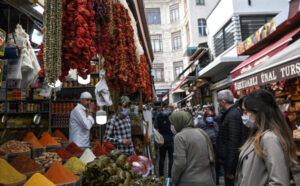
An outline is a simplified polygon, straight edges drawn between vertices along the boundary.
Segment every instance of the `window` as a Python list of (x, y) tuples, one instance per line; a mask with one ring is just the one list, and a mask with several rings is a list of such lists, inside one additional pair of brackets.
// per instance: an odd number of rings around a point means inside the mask
[(266, 23), (270, 21), (274, 16), (275, 15), (261, 15), (257, 16), (241, 16), (240, 19), (241, 28), (242, 40), (243, 40), (247, 39), (250, 35), (254, 33), (262, 26)]
[(182, 45), (181, 40), (181, 31), (177, 31), (179, 32), (172, 33), (172, 49), (175, 50), (180, 49)]
[(203, 5), (201, 6), (205, 5), (205, 0), (196, 0), (196, 5)]
[(151, 35), (151, 43), (153, 52), (161, 52), (162, 50), (162, 35), (160, 34), (158, 35)]
[(175, 4), (171, 6), (170, 7), (170, 21), (173, 22), (177, 21), (179, 18), (179, 4), (177, 4), (179, 3)]
[(207, 23), (206, 25), (206, 20), (204, 19), (198, 19), (198, 27), (199, 35), (202, 36), (206, 36), (207, 35), (206, 31)]
[(181, 61), (177, 62), (175, 62), (173, 63), (174, 71), (174, 79), (175, 79), (180, 75), (178, 74), (182, 73), (183, 69), (183, 62)]
[(163, 82), (164, 80), (164, 67), (163, 63), (154, 63), (153, 66), (152, 70), (152, 74), (154, 77), (154, 81), (157, 82)]
[(161, 8), (146, 8), (145, 10), (147, 18), (148, 25), (149, 24), (161, 24), (160, 9)]
[(234, 44), (234, 25), (232, 21), (229, 21), (220, 31), (216, 33), (213, 39), (215, 51), (216, 56), (217, 56), (229, 48)]
[(187, 43), (187, 47), (190, 43), (190, 39), (189, 26), (189, 21), (186, 25), (186, 35)]

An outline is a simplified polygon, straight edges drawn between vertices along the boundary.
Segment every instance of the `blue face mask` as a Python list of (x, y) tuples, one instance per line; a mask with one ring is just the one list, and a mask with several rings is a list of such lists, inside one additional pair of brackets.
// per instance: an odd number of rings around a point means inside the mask
[(122, 114), (125, 116), (129, 116), (130, 112), (130, 109), (123, 108), (122, 110)]
[(206, 121), (207, 123), (211, 123), (215, 121), (214, 120), (213, 117), (206, 117)]

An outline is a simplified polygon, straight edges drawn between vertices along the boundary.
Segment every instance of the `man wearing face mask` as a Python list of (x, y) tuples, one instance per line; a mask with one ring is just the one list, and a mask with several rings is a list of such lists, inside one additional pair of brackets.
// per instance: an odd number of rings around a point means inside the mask
[(221, 122), (217, 139), (217, 161), (224, 167), (225, 175), (225, 186), (234, 186), (234, 177), (238, 161), (239, 149), (242, 145), (244, 143), (245, 127), (243, 124), (241, 117), (242, 115), (242, 110), (237, 106), (239, 105), (234, 105), (234, 98), (232, 92), (229, 90), (223, 90), (217, 93), (217, 99), (222, 113)]
[(174, 139), (173, 141), (175, 131), (172, 131), (170, 122), (169, 117), (172, 113), (174, 109), (175, 108), (171, 105), (170, 105), (158, 115), (157, 121), (158, 129), (160, 133), (164, 138), (164, 145), (159, 148), (159, 176), (164, 176), (164, 165), (166, 154), (168, 153), (169, 162), (168, 169), (168, 177), (171, 177), (171, 170), (173, 162), (174, 143)]
[(104, 141), (108, 141), (112, 143), (116, 148), (122, 152), (127, 154), (127, 156), (135, 155), (135, 153), (132, 142), (131, 128), (131, 124), (129, 116), (130, 112), (130, 103), (131, 105), (130, 99), (126, 96), (122, 96), (118, 107), (118, 112), (114, 114), (110, 120), (107, 123), (106, 129), (104, 137)]

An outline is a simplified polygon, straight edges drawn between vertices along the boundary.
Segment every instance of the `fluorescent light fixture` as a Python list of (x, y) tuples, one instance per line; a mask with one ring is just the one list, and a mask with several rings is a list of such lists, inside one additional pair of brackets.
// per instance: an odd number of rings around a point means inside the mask
[(100, 125), (102, 125), (106, 124), (107, 120), (107, 116), (106, 112), (101, 109), (100, 110), (96, 112), (96, 123)]
[(81, 84), (85, 85), (89, 83), (90, 83), (90, 74), (89, 74), (86, 79), (84, 79), (80, 76), (78, 74), (78, 83)]
[(54, 83), (48, 83), (48, 85), (52, 88), (57, 88), (61, 86), (62, 84), (63, 83), (59, 80), (57, 80), (54, 85)]
[(45, 13), (44, 12), (44, 8), (38, 3), (34, 3), (32, 6), (35, 10), (41, 14)]
[(41, 44), (43, 40), (43, 36), (41, 32), (40, 32), (36, 29), (34, 29), (32, 34), (31, 37), (31, 41), (36, 44), (39, 45)]

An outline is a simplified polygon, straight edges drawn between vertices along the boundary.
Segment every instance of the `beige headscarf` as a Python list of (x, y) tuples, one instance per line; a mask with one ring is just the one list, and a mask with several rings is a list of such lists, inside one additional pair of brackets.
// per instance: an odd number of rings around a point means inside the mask
[(194, 122), (192, 117), (191, 114), (188, 113), (184, 111), (179, 111), (181, 112), (174, 112), (169, 118), (170, 121), (172, 125), (174, 125), (176, 132), (180, 132), (183, 128), (192, 127), (194, 127)]

